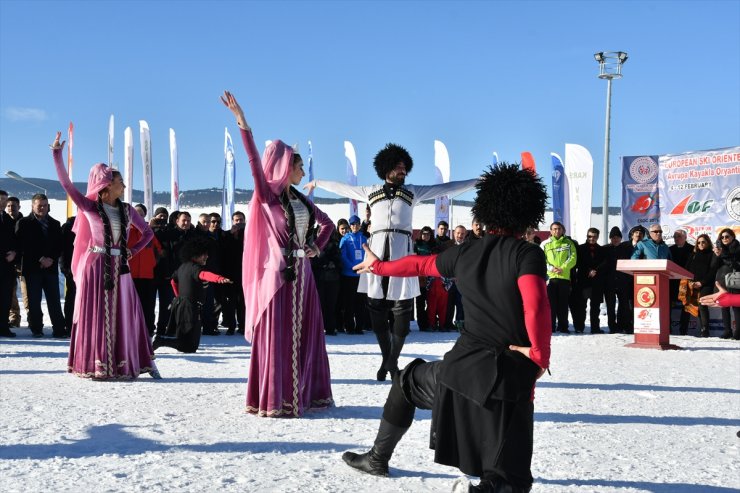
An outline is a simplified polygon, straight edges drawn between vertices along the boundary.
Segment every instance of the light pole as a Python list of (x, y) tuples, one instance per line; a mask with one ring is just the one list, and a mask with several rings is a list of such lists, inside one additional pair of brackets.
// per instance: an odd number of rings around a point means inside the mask
[(10, 178), (27, 184), (39, 189), (43, 191), (44, 195), (48, 196), (47, 191), (46, 189), (27, 180), (22, 177), (16, 173), (12, 171), (6, 171), (4, 175)]
[(599, 78), (607, 80), (606, 118), (605, 127), (604, 161), (603, 168), (604, 177), (603, 180), (603, 237), (606, 245), (609, 243), (608, 214), (609, 159), (610, 141), (610, 123), (611, 101), (611, 85), (613, 79), (619, 79), (622, 77), (621, 68), (628, 58), (627, 52), (599, 52), (594, 54), (594, 58), (599, 64)]

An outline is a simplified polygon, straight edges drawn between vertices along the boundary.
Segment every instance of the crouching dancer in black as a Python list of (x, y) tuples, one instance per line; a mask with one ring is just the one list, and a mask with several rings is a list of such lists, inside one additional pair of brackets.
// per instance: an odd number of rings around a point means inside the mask
[(205, 286), (207, 282), (222, 284), (233, 282), (229, 279), (208, 271), (204, 270), (210, 245), (208, 239), (201, 237), (196, 237), (187, 241), (183, 246), (180, 252), (181, 265), (173, 274), (171, 283), (175, 297), (171, 304), (169, 321), (167, 327), (167, 333), (175, 333), (174, 337), (158, 335), (153, 339), (152, 344), (155, 350), (163, 346), (173, 348), (184, 353), (193, 353), (197, 351), (200, 341), (202, 322), (201, 310), (205, 299)]
[(488, 226), (488, 234), (479, 241), (463, 243), (435, 256), (411, 256), (383, 263), (367, 248), (365, 260), (354, 269), (382, 276), (441, 276), (455, 278), (463, 299), (466, 323), (457, 342), (441, 361), (429, 362), (416, 359), (394, 377), (373, 447), (366, 453), (345, 452), (342, 459), (353, 468), (375, 475), (388, 475), (388, 465), (394, 449), (412, 422), (416, 408), (432, 410), (431, 448), (435, 449), (435, 462), (457, 467), (465, 474), (481, 477), (480, 485), (469, 485), (469, 491), (508, 492), (528, 492), (533, 482), (530, 468), (533, 448), (533, 400), (535, 383), (549, 365), (551, 332), (550, 311), (546, 289), (546, 264), (543, 250), (519, 238), (527, 227), (537, 227), (543, 220), (547, 195), (544, 184), (536, 175), (515, 165), (502, 164), (488, 169), (477, 186), (478, 192), (471, 212)]

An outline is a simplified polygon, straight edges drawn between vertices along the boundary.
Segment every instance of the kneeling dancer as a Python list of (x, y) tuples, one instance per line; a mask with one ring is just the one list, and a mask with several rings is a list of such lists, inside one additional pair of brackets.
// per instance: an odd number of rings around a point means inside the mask
[(535, 383), (549, 365), (551, 331), (549, 306), (546, 290), (546, 262), (540, 247), (519, 238), (527, 227), (537, 227), (543, 220), (547, 195), (544, 184), (535, 174), (516, 165), (502, 164), (488, 170), (476, 187), (478, 192), (471, 212), (488, 227), (489, 234), (479, 241), (463, 243), (435, 256), (410, 256), (396, 261), (382, 262), (366, 248), (366, 259), (355, 269), (381, 276), (434, 276), (455, 277), (463, 299), (466, 323), (457, 342), (441, 361), (427, 362), (417, 358), (394, 378), (373, 447), (364, 454), (345, 452), (342, 459), (352, 467), (374, 475), (388, 475), (388, 462), (396, 446), (412, 422), (416, 408), (432, 409), (431, 448), (435, 449), (435, 462), (457, 467), (464, 473), (480, 477), (481, 483), (470, 487), (470, 491), (530, 491), (533, 479), (530, 470), (533, 442), (533, 400)]

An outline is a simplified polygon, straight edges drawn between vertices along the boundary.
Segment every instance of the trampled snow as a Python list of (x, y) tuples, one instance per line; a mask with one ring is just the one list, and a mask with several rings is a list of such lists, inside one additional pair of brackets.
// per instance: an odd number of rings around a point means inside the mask
[[(463, 475), (454, 468), (435, 464), (429, 447), (430, 411), (417, 411), (416, 419), (391, 460), (391, 478), (379, 478), (356, 472), (342, 462), (341, 455), (345, 450), (366, 451), (373, 441), (389, 384), (373, 380), (381, 357), (373, 334), (326, 337), (336, 408), (310, 412), (301, 419), (259, 418), (244, 412), (246, 377), (250, 348), (240, 336), (205, 336), (198, 353), (186, 356), (168, 348), (158, 349), (156, 362), (164, 378), (158, 382), (145, 375), (132, 382), (95, 382), (65, 373), (68, 342), (47, 337), (34, 340), (24, 326), (16, 331), (20, 337), (0, 340), (0, 489), (9, 492), (120, 491), (359, 492), (445, 492)], [(659, 351), (623, 347), (632, 338), (628, 335), (555, 335), (552, 346), (552, 375), (542, 377), (536, 390), (533, 469), (535, 492), (728, 492), (740, 490), (739, 442), (740, 418), (740, 342), (682, 336), (671, 338), (683, 351)], [(402, 364), (416, 357), (438, 359), (452, 346), (457, 333), (423, 333), (413, 330), (406, 343)]]

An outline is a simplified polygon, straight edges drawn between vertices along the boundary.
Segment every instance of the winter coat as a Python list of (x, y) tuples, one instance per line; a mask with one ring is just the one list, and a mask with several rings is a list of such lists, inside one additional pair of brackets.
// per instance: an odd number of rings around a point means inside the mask
[[(542, 247), (544, 251), (547, 264), (548, 276), (549, 279), (560, 279), (571, 280), (571, 271), (575, 266), (577, 262), (577, 247), (574, 241), (569, 237), (564, 235), (559, 238), (552, 237), (543, 243)], [(557, 273), (553, 272), (553, 266), (562, 269), (562, 273)]]

